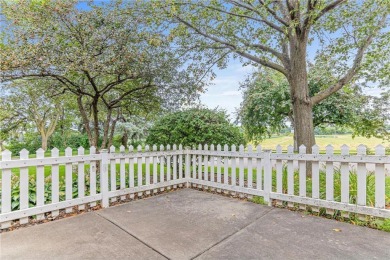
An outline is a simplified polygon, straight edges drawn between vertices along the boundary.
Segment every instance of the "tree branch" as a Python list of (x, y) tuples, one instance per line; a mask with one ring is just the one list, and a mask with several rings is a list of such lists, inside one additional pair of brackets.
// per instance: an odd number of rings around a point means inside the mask
[(244, 57), (254, 62), (258, 63), (262, 65), (276, 70), (287, 76), (287, 72), (285, 68), (282, 66), (276, 63), (262, 59), (248, 53), (238, 50), (238, 48), (234, 45), (223, 40), (208, 34), (202, 31), (194, 26), (188, 22), (182, 19), (178, 16), (175, 16), (177, 20), (178, 20), (193, 30), (197, 33), (213, 41), (224, 45), (230, 49), (243, 57)]
[(357, 73), (361, 66), (361, 63), (366, 50), (372, 42), (374, 37), (383, 26), (385, 23), (388, 14), (385, 14), (379, 23), (377, 30), (374, 30), (366, 39), (364, 43), (358, 50), (356, 55), (352, 66), (341, 79), (339, 79), (337, 83), (327, 89), (320, 92), (316, 95), (311, 98), (312, 105), (315, 105), (319, 103), (323, 100), (339, 90), (351, 81), (351, 80)]
[(216, 7), (200, 5), (200, 6), (217, 11), (233, 16), (250, 19), (251, 20), (266, 24), (266, 25), (275, 30), (285, 35), (286, 34), (284, 30), (279, 26), (263, 18), (264, 19), (259, 19), (248, 15), (238, 14), (226, 11), (222, 9), (216, 8)]
[(273, 9), (269, 8), (269, 7), (263, 0), (259, 0), (260, 3), (275, 19), (284, 25), (288, 27), (289, 26), (288, 22), (279, 17), (275, 11)]
[[(318, 15), (313, 19), (313, 23), (315, 23), (317, 21), (324, 15), (328, 12), (334, 9), (339, 5), (347, 1), (348, 0), (336, 0), (328, 5), (322, 9)], [(308, 15), (306, 19), (310, 19), (310, 15), (308, 12)], [(307, 23), (309, 23), (308, 21)]]

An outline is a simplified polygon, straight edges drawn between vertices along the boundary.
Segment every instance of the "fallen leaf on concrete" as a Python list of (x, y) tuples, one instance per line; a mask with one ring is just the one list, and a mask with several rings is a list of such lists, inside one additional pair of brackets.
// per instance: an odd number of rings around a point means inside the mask
[(335, 229), (332, 230), (336, 232), (341, 232), (341, 229), (339, 229), (335, 228)]

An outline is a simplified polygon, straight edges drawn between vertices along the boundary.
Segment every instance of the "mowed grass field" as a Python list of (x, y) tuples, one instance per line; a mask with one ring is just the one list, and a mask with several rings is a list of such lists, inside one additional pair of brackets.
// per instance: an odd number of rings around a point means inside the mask
[[(319, 147), (321, 151), (325, 151), (327, 145), (331, 144), (334, 148), (335, 152), (339, 152), (342, 145), (345, 144), (349, 146), (352, 153), (356, 153), (357, 146), (361, 144), (366, 145), (370, 151), (370, 152), (374, 152), (377, 145), (381, 144), (386, 147), (390, 147), (390, 142), (377, 138), (372, 138), (358, 137), (352, 138), (352, 135), (323, 135), (319, 136), (316, 136), (316, 142)], [(267, 139), (260, 143), (263, 149), (270, 149), (274, 150), (277, 145), (280, 144), (283, 150), (287, 150), (288, 145), (293, 145), (293, 137), (291, 133), (290, 135), (286, 136), (277, 136)]]

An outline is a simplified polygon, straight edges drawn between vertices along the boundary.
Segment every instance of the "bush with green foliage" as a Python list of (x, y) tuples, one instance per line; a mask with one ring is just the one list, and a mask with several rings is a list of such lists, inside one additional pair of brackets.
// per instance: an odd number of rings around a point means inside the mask
[(13, 157), (14, 156), (18, 156), (20, 151), (23, 149), (27, 149), (31, 153), (36, 153), (34, 152), (40, 148), (41, 148), (41, 138), (39, 134), (37, 133), (31, 132), (27, 132), (21, 139), (17, 138), (14, 138), (9, 141), (5, 147), (7, 149), (12, 152)]
[(88, 136), (75, 131), (75, 132), (68, 133), (64, 135), (59, 132), (54, 133), (50, 138), (49, 141), (49, 145), (50, 149), (54, 148), (55, 147), (61, 150), (63, 150), (68, 147), (70, 147), (76, 149), (81, 146), (87, 149), (89, 148), (89, 145)]
[(146, 142), (148, 144), (165, 145), (182, 144), (184, 147), (187, 146), (193, 147), (199, 144), (209, 144), (234, 145), (246, 144), (243, 135), (238, 127), (229, 122), (228, 118), (225, 111), (202, 108), (193, 108), (172, 113), (166, 115), (156, 122), (149, 132)]

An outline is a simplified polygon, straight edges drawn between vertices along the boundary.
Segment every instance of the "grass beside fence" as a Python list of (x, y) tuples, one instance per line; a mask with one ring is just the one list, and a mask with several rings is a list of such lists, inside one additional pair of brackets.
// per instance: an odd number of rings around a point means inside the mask
[[(334, 147), (334, 152), (339, 155), (340, 151), (340, 147), (345, 144), (349, 146), (351, 154), (356, 154), (356, 150), (358, 145), (362, 144), (367, 146), (369, 152), (374, 152), (377, 145), (381, 144), (385, 146), (390, 148), (390, 142), (378, 138), (372, 137), (373, 138), (358, 137), (352, 138), (352, 135), (323, 135), (319, 136), (316, 136), (316, 143), (320, 148), (320, 152), (325, 153), (326, 146), (330, 144)], [(289, 145), (293, 145), (293, 136), (291, 133), (290, 135), (276, 136), (263, 140), (260, 144), (263, 149), (270, 149), (275, 150), (276, 146), (280, 144), (285, 152)], [(386, 154), (390, 154), (389, 149)]]
[[(366, 178), (367, 188), (367, 206), (375, 206), (375, 177), (374, 173), (368, 173)], [(349, 176), (349, 185), (350, 203), (355, 204), (357, 199), (357, 175), (355, 171), (350, 171)], [(334, 174), (334, 201), (341, 201), (341, 174), (339, 169), (335, 167)], [(320, 172), (320, 199), (325, 199), (326, 195), (326, 172), (322, 170)], [(385, 178), (386, 205), (390, 208), (390, 177)], [(16, 168), (11, 170), (13, 175), (12, 182), (14, 187), (19, 186), (19, 180), (20, 168)], [(30, 186), (35, 187), (36, 167), (34, 166), (29, 167)], [(45, 166), (44, 169), (46, 184), (50, 186), (49, 191), (51, 188), (51, 166)], [(299, 196), (299, 175), (298, 171), (294, 171), (294, 194)], [(287, 167), (282, 168), (283, 193), (287, 193)], [(59, 169), (60, 182), (65, 188), (65, 166), (60, 164)], [(312, 181), (309, 176), (306, 180), (306, 188), (307, 196), (311, 198), (312, 192)], [(77, 165), (72, 166), (72, 174), (75, 182), (73, 186), (76, 187), (75, 192), (75, 197), (77, 197)], [(89, 187), (89, 183), (90, 165), (86, 164), (84, 166), (84, 170), (86, 178), (86, 186)], [(129, 164), (125, 164), (126, 187), (129, 187)], [(117, 189), (119, 189), (120, 185), (119, 175), (120, 169), (120, 165), (116, 164)], [(273, 170), (272, 186), (274, 191), (276, 192), (276, 171)], [(135, 183), (137, 183), (138, 164), (134, 163), (134, 173)], [(252, 177), (254, 185), (257, 179), (257, 172), (254, 168)], [(146, 175), (146, 164), (142, 163), (142, 170), (144, 179)], [(244, 180), (248, 181), (248, 170), (247, 167), (244, 171)], [(153, 164), (150, 164), (150, 175), (153, 176), (154, 169)], [(162, 169), (158, 163), (157, 168), (158, 178)], [(228, 166), (228, 174), (230, 178), (232, 175), (232, 168)], [(239, 173), (239, 169), (236, 167), (236, 177), (238, 183)], [(222, 180), (223, 181), (224, 170), (221, 166)], [(214, 174), (216, 177), (217, 171), (217, 167), (214, 167)], [(50, 197), (47, 193), (47, 203), (50, 203)], [(191, 166), (191, 176), (193, 176), (194, 168)], [(164, 164), (164, 172), (167, 173), (167, 166)], [(210, 174), (212, 168), (208, 166), (208, 173)], [(206, 168), (202, 165), (202, 172), (203, 174)], [(196, 172), (198, 173), (199, 169), (197, 167)], [(173, 171), (171, 167), (171, 175)], [(97, 172), (97, 177), (100, 175)], [(264, 175), (261, 179), (264, 180)]]

